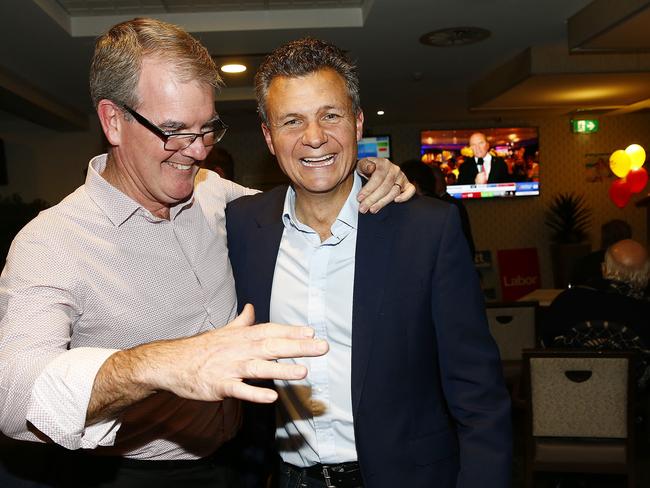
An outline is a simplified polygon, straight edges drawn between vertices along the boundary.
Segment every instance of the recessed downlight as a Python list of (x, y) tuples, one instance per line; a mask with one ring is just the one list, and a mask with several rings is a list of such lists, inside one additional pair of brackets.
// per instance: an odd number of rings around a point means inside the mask
[(233, 63), (231, 64), (226, 64), (222, 66), (221, 65), (221, 70), (226, 73), (241, 73), (247, 70), (246, 66), (242, 64)]
[(379, 110), (376, 112), (378, 116), (383, 116), (385, 113), (385, 111), (383, 110)]

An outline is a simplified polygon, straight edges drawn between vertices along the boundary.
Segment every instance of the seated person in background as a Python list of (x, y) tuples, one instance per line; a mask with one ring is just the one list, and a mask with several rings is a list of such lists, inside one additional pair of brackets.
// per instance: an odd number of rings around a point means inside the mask
[(467, 185), (493, 183), (501, 183), (513, 181), (511, 176), (508, 172), (508, 167), (503, 159), (489, 154), (490, 146), (484, 133), (473, 133), (469, 140), (469, 144), (474, 154), (474, 158), (466, 158), (464, 162), (459, 169), (458, 184), (463, 185)]
[(592, 320), (611, 321), (631, 328), (641, 339), (643, 343), (650, 344), (650, 301), (644, 298), (643, 292), (648, 284), (650, 265), (646, 248), (639, 243), (630, 239), (624, 239), (607, 248), (603, 265), (603, 279), (592, 286), (579, 286), (570, 288), (561, 293), (551, 304), (545, 321), (542, 325), (542, 341), (547, 346), (552, 345), (556, 337), (564, 335), (579, 323)]
[(584, 285), (589, 285), (602, 280), (602, 268), (605, 256), (605, 252), (607, 248), (619, 241), (632, 238), (632, 229), (628, 223), (619, 219), (614, 219), (604, 223), (601, 227), (601, 248), (584, 256), (580, 260), (575, 263), (570, 280), (571, 286)]
[(223, 178), (234, 181), (234, 162), (230, 153), (226, 150), (219, 146), (214, 146), (208, 155), (206, 159), (201, 162), (201, 167), (215, 172)]
[(466, 209), (461, 200), (455, 198), (448, 193), (446, 179), (439, 167), (429, 166), (417, 159), (412, 159), (405, 162), (401, 165), (401, 169), (410, 181), (414, 183), (418, 194), (433, 197), (447, 202), (457, 207), (461, 220), (461, 226), (469, 247), (472, 258), (474, 259), (475, 249), (469, 217)]

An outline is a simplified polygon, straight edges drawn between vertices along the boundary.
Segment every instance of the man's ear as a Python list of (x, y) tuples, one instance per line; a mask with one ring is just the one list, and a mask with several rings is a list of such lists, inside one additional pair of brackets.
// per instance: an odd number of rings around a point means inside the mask
[(356, 134), (357, 142), (362, 138), (363, 132), (364, 115), (362, 110), (360, 110), (355, 119), (356, 125)]
[(266, 124), (267, 123), (262, 123), (261, 126), (262, 130), (267, 146), (268, 147), (270, 152), (275, 156), (275, 152), (272, 140), (272, 138), (270, 130)]
[(116, 146), (120, 145), (121, 139), (121, 131), (123, 126), (124, 118), (123, 112), (112, 102), (109, 100), (103, 99), (99, 101), (97, 108), (97, 113), (104, 133), (108, 141), (112, 146)]

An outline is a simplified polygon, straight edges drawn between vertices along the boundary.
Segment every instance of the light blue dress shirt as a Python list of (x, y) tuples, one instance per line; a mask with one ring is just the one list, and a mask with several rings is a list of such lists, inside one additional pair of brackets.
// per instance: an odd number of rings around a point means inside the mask
[(332, 236), (322, 243), (318, 233), (298, 220), (295, 213), (295, 191), (290, 187), (286, 195), (283, 213), (284, 229), (275, 269), (270, 305), (270, 318), (272, 322), (301, 325), (305, 324), (314, 328), (317, 337), (326, 339), (330, 346), (329, 352), (322, 357), (281, 360), (285, 362), (305, 365), (309, 371), (307, 378), (301, 381), (275, 381), (280, 401), (276, 434), (280, 454), (284, 461), (300, 467), (306, 467), (317, 463), (332, 464), (357, 460), (353, 427), (351, 391), (351, 358), (352, 312), (358, 215), (358, 204), (356, 197), (361, 188), (361, 178), (355, 172), (352, 190), (331, 229)]

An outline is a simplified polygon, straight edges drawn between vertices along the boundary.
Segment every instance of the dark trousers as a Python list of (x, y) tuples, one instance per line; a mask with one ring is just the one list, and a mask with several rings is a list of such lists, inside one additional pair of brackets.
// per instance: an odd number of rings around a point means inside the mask
[(139, 488), (143, 487), (162, 488), (239, 488), (238, 478), (230, 467), (211, 458), (197, 461), (137, 461), (86, 455), (81, 455), (62, 470), (57, 470), (55, 486), (63, 488), (80, 488), (84, 487), (103, 488)]
[(0, 487), (5, 488), (79, 488), (83, 487), (102, 488), (196, 488), (200, 487), (217, 488), (240, 488), (239, 478), (232, 468), (230, 457), (219, 451), (214, 455), (198, 461), (137, 461), (114, 457), (95, 456), (88, 452), (66, 450), (58, 446), (12, 440), (4, 438), (0, 445)]

